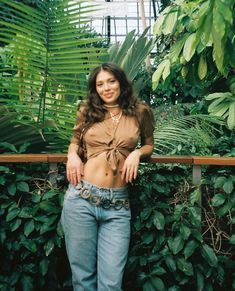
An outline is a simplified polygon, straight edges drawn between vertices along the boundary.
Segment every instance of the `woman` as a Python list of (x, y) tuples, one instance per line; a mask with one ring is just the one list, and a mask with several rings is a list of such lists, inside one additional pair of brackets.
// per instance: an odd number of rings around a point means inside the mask
[[(67, 171), (67, 177), (70, 184), (65, 196), (62, 214), (62, 223), (65, 234), (66, 247), (72, 273), (74, 291), (84, 290), (89, 291), (120, 291), (124, 269), (127, 259), (130, 235), (130, 210), (128, 197), (127, 184), (136, 178), (140, 159), (151, 155), (153, 148), (153, 140), (154, 120), (150, 108), (145, 104), (137, 100), (133, 93), (131, 85), (122, 69), (112, 63), (105, 63), (94, 69), (89, 78), (87, 100), (78, 109), (78, 114), (73, 136), (68, 150)], [(78, 154), (81, 135), (87, 151), (87, 160), (84, 164)], [(140, 136), (142, 145), (139, 149), (135, 149)]]

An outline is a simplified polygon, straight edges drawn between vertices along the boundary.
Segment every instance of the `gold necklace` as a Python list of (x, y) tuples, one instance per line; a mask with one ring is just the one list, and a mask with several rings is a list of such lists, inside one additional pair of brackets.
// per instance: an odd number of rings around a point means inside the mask
[(112, 123), (118, 124), (122, 115), (122, 110), (118, 115), (117, 117), (117, 114), (113, 114), (112, 112), (109, 112), (112, 120), (114, 122)]

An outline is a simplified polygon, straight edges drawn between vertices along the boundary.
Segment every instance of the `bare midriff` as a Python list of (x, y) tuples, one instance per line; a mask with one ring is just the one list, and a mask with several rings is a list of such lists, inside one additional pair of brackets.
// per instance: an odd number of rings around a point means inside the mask
[(107, 160), (106, 159), (106, 153), (104, 152), (99, 155), (95, 157), (89, 159), (84, 166), (84, 175), (82, 176), (82, 180), (86, 181), (92, 184), (96, 185), (100, 187), (111, 188), (117, 188), (124, 187), (127, 183), (123, 180), (121, 178), (121, 170), (123, 166), (124, 162), (124, 158), (120, 160), (120, 163), (116, 174), (114, 174)]

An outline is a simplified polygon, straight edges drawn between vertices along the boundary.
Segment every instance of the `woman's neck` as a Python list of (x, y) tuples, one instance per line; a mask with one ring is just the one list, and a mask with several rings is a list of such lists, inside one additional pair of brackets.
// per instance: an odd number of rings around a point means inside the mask
[(111, 108), (118, 108), (119, 106), (119, 104), (104, 104), (103, 106), (108, 109)]

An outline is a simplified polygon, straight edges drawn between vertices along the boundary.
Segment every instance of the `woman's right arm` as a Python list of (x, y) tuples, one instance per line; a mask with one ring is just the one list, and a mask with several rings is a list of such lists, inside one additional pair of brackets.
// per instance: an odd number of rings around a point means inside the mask
[(77, 185), (80, 181), (81, 180), (81, 176), (83, 176), (84, 170), (84, 165), (77, 153), (78, 151), (78, 145), (75, 143), (70, 143), (68, 150), (67, 159), (66, 170), (67, 178), (70, 183), (74, 185)]
[(66, 171), (68, 181), (74, 185), (77, 185), (80, 181), (84, 173), (84, 165), (78, 154), (78, 150), (80, 135), (76, 135), (76, 130), (80, 127), (83, 119), (84, 106), (83, 105), (78, 108), (77, 115), (77, 119), (76, 123), (74, 127), (74, 133), (71, 140), (68, 150), (67, 158)]

